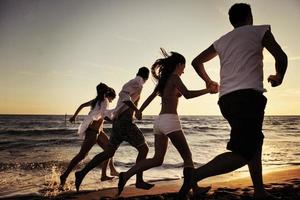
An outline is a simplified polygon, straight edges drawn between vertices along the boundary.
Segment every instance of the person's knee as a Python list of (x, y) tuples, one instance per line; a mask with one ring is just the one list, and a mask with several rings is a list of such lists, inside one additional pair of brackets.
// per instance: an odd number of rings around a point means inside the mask
[(83, 152), (79, 152), (77, 155), (77, 157), (79, 160), (83, 160), (87, 155), (88, 153)]
[(141, 145), (138, 149), (139, 153), (144, 154), (142, 155), (147, 155), (149, 151), (149, 148), (147, 144), (145, 144)]
[(116, 151), (115, 149), (108, 147), (107, 147), (105, 151), (107, 159), (108, 159), (114, 156), (114, 155)]
[(161, 157), (154, 156), (152, 159), (153, 167), (157, 167), (162, 165), (163, 164), (164, 158), (160, 156)]

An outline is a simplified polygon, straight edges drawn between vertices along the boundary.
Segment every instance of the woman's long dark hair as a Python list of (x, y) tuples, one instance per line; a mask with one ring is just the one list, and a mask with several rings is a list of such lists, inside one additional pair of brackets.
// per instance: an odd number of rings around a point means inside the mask
[(105, 94), (106, 97), (112, 97), (114, 99), (116, 97), (116, 93), (114, 89), (110, 87), (109, 87), (106, 93)]
[(104, 99), (104, 94), (108, 91), (109, 87), (105, 84), (103, 83), (99, 83), (101, 84), (98, 84), (96, 88), (97, 92), (97, 95), (93, 101), (92, 100), (91, 109), (93, 109), (95, 107), (97, 102), (102, 102)]
[(171, 52), (171, 55), (169, 56), (164, 49), (161, 49), (162, 52), (165, 57), (165, 58), (158, 59), (152, 66), (151, 68), (151, 72), (154, 78), (157, 82), (157, 87), (156, 85), (155, 91), (157, 91), (159, 96), (162, 96), (166, 83), (168, 79), (174, 71), (176, 69), (176, 65), (179, 64), (185, 64), (185, 57), (180, 54), (175, 52)]

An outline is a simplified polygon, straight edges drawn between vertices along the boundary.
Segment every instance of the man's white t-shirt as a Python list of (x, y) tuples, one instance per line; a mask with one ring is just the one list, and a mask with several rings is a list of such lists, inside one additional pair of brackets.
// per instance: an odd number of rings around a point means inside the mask
[(220, 73), (220, 97), (224, 95), (237, 90), (246, 89), (253, 89), (264, 93), (263, 80), (263, 57), (262, 50), (263, 52), (262, 40), (264, 35), (267, 30), (271, 30), (269, 25), (252, 26), (254, 25), (246, 25), (237, 28), (226, 34), (213, 43), (215, 49), (219, 56), (221, 68)]

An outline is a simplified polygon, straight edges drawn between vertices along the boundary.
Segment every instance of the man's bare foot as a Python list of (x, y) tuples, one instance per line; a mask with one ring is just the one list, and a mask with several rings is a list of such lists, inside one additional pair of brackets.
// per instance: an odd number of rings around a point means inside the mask
[(267, 192), (265, 192), (261, 194), (254, 194), (254, 200), (278, 200), (282, 199), (282, 198), (274, 196), (271, 194)]
[(208, 192), (211, 188), (211, 186), (206, 187), (202, 187), (196, 186), (197, 187), (193, 187), (193, 195), (194, 197), (200, 195), (202, 195)]
[(113, 176), (109, 176), (105, 175), (106, 176), (102, 176), (100, 180), (104, 182), (104, 181), (108, 181), (114, 179), (114, 177)]
[(154, 187), (155, 184), (151, 184), (143, 181), (144, 182), (139, 182), (135, 184), (136, 188), (147, 190), (152, 189), (150, 188)]

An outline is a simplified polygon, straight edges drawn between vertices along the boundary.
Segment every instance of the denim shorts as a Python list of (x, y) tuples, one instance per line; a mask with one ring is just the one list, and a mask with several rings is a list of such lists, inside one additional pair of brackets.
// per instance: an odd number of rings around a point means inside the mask
[(238, 154), (242, 156), (247, 160), (251, 160), (258, 150), (260, 150), (263, 144), (263, 140), (264, 136), (262, 132), (262, 127), (264, 116), (264, 111), (267, 101), (266, 97), (261, 93), (257, 91), (250, 89), (245, 89), (232, 92), (221, 97), (218, 102), (221, 112), (224, 117), (229, 123), (231, 127), (230, 139), (227, 145), (227, 149)]

